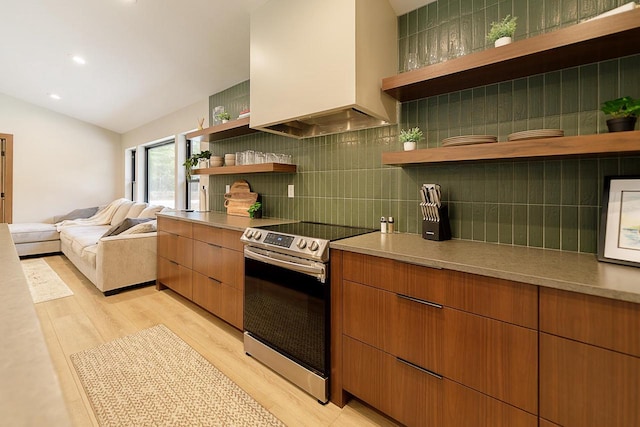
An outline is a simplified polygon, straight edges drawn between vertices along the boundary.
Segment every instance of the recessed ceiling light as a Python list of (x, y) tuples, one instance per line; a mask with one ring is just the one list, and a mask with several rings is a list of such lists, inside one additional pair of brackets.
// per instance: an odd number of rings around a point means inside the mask
[(60, 100), (61, 98), (61, 96), (55, 93), (48, 93), (49, 97), (55, 100)]
[(75, 56), (72, 56), (72, 60), (77, 64), (81, 65), (85, 65), (86, 64), (86, 60), (83, 58), (77, 55), (73, 55)]

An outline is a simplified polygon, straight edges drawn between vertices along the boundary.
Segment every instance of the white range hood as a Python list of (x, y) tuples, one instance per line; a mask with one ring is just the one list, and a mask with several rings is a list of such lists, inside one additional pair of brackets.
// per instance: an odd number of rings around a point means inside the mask
[(298, 138), (303, 138), (361, 129), (395, 123), (397, 115), (397, 101), (381, 90), (381, 79), (397, 73), (397, 17), (387, 0), (270, 0), (251, 15), (250, 98), (250, 127), (261, 130)]

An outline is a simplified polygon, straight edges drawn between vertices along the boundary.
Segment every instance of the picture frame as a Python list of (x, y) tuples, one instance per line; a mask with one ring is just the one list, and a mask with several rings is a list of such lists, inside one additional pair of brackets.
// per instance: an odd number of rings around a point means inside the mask
[(600, 228), (597, 257), (599, 261), (607, 262), (631, 266), (640, 267), (640, 176), (607, 176), (604, 180)]

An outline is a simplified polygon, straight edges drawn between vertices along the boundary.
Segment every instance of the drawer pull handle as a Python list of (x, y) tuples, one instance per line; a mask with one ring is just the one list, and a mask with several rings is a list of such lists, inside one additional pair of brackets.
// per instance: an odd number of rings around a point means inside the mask
[(423, 300), (401, 294), (397, 294), (398, 297), (404, 299), (414, 302), (415, 302), (432, 307), (442, 309), (443, 307), (442, 305)]
[(404, 364), (409, 366), (422, 372), (430, 375), (441, 380), (444, 378), (440, 375), (427, 369), (421, 367), (403, 359), (399, 357), (396, 357), (396, 360)]

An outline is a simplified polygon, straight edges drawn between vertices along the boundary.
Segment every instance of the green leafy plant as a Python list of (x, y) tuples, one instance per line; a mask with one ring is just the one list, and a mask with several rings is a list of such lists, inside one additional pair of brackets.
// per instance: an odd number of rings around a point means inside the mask
[(212, 153), (207, 150), (201, 152), (192, 154), (189, 158), (187, 158), (183, 164), (185, 168), (185, 174), (188, 181), (191, 177), (191, 173), (193, 168), (198, 166), (199, 161), (202, 159), (210, 159)]
[(492, 22), (487, 38), (492, 44), (497, 40), (503, 37), (513, 37), (515, 33), (517, 25), (516, 24), (517, 17), (512, 17), (508, 14), (502, 21), (496, 22)]
[(640, 99), (634, 99), (628, 96), (604, 102), (601, 107), (601, 111), (607, 115), (609, 115), (613, 118), (632, 117), (637, 117), (640, 113)]
[(220, 120), (230, 120), (231, 118), (230, 114), (227, 112), (223, 112), (216, 114), (216, 118)]
[(249, 207), (248, 211), (250, 218), (254, 218), (256, 213), (261, 210), (262, 205), (261, 202), (255, 202)]
[(418, 142), (423, 137), (423, 133), (420, 129), (419, 127), (417, 127), (407, 130), (401, 130), (399, 137), (400, 141), (404, 143), (409, 141)]

